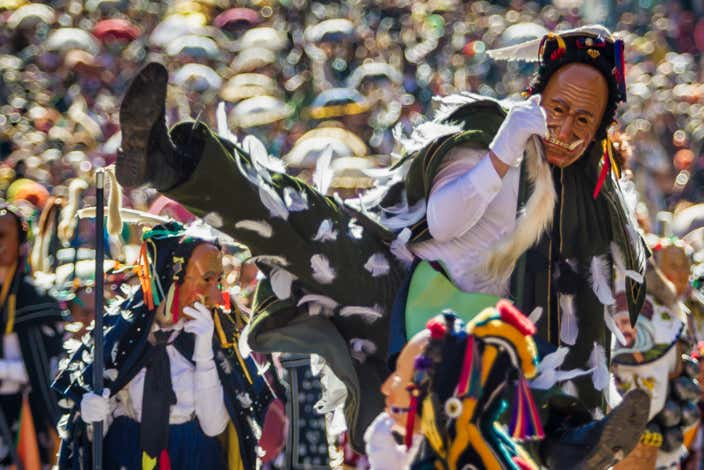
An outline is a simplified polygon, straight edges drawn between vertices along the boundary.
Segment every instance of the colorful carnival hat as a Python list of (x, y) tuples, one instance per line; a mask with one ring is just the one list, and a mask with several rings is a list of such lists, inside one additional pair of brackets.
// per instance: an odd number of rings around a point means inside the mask
[[(532, 337), (536, 330), (533, 324), (507, 300), (500, 300), (494, 308), (485, 309), (465, 325), (453, 312), (448, 312), (427, 322), (431, 338), (424, 352), (416, 358), (414, 379), (408, 387), (411, 396), (406, 429), (406, 445), (410, 447), (416, 417), (421, 420), (421, 431), (428, 445), (427, 450), (420, 453), (413, 468), (444, 468), (454, 470), (469, 468), (525, 469), (534, 467), (532, 463), (513, 442), (543, 438), (544, 432), (527, 381), (537, 373), (537, 349)], [(501, 391), (515, 385), (515, 399), (509, 435), (504, 434), (497, 422), (506, 407)]]

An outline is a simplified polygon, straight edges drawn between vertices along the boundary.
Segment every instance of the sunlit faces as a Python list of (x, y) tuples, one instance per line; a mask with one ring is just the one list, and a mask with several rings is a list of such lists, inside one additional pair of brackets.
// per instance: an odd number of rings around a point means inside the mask
[(549, 136), (543, 139), (547, 160), (552, 164), (561, 168), (567, 167), (579, 159), (594, 138), (601, 122), (608, 101), (608, 86), (606, 80), (596, 68), (585, 64), (573, 63), (562, 67), (555, 72), (549, 80), (542, 94), (541, 104), (546, 111)]
[[(410, 404), (410, 394), (406, 388), (413, 379), (414, 369), (414, 363), (417, 356), (422, 353), (429, 339), (429, 332), (424, 330), (413, 337), (404, 347), (399, 355), (396, 364), (396, 368), (382, 385), (381, 391), (385, 398), (385, 411), (393, 420), (399, 431), (405, 430), (407, 414), (407, 411)], [(415, 426), (420, 426), (417, 421)]]

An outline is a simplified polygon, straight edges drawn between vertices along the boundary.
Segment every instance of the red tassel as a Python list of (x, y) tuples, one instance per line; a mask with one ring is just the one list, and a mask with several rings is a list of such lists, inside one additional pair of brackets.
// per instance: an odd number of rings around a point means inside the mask
[(167, 449), (163, 449), (159, 457), (159, 469), (162, 470), (171, 470), (171, 464), (169, 455)]
[(178, 322), (179, 318), (179, 306), (180, 302), (179, 295), (179, 286), (177, 281), (174, 281), (174, 293), (172, 302), (171, 307), (172, 318), (174, 323)]
[(230, 313), (232, 310), (231, 303), (231, 299), (229, 293), (226, 291), (222, 291), (223, 306), (225, 313)]
[(610, 169), (610, 160), (608, 154), (606, 150), (604, 150), (603, 158), (603, 162), (600, 174), (593, 193), (593, 199), (596, 199), (599, 194), (602, 187), (605, 181)]
[(407, 388), (410, 395), (410, 402), (407, 416), (404, 440), (407, 452), (411, 448), (415, 423), (415, 419), (417, 411), (418, 397), (419, 392), (416, 386), (411, 383)]

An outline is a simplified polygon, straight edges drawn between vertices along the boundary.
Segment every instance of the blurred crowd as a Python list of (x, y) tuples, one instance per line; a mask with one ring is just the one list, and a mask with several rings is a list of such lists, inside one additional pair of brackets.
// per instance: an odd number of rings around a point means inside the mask
[[(197, 118), (215, 125), (218, 103), (222, 103), (228, 126), (237, 135), (253, 134), (294, 170), (305, 170), (323, 145), (332, 144), (336, 156), (363, 156), (380, 165), (394, 149), (393, 128), (407, 131), (433, 109), (433, 96), (468, 91), (502, 98), (516, 96), (527, 86), (534, 64), (493, 63), (485, 51), (541, 36), (547, 31), (598, 21), (625, 36), (629, 103), (620, 109), (619, 124), (634, 145), (633, 168), (652, 221), (657, 210), (672, 209), (682, 197), (693, 201), (702, 195), (690, 181), (699, 178), (704, 131), (702, 51), (704, 47), (703, 4), (695, 1), (537, 2), (463, 2), (454, 0), (310, 2), (306, 0), (230, 2), (217, 0), (155, 2), (144, 0), (59, 0), (34, 4), (21, 0), (1, 0), (0, 13), (0, 190), (23, 176), (40, 183), (53, 195), (65, 195), (70, 178), (88, 178), (93, 170), (111, 162), (120, 143), (117, 108), (130, 78), (146, 61), (157, 60), (166, 63), (171, 73), (169, 122)], [(139, 191), (130, 195), (127, 204), (146, 210), (155, 196)]]

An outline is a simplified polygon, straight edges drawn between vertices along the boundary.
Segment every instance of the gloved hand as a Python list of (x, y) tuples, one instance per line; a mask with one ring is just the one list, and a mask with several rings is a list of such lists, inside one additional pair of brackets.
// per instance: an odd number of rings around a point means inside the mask
[(100, 396), (92, 392), (89, 392), (83, 395), (80, 406), (81, 416), (84, 422), (89, 423), (104, 421), (106, 420), (110, 413), (109, 399), (110, 393), (109, 389), (105, 388)]
[(195, 343), (194, 347), (193, 360), (197, 362), (204, 362), (214, 359), (212, 341), (214, 328), (214, 324), (212, 314), (210, 310), (200, 302), (195, 302), (193, 306), (187, 306), (182, 311), (192, 319), (186, 321), (184, 325), (184, 330), (195, 335)]
[(513, 106), (504, 120), (489, 147), (492, 152), (504, 163), (509, 166), (518, 167), (522, 161), (524, 150), (529, 139), (533, 134), (544, 138), (548, 133), (546, 112), (540, 105), (541, 95), (533, 95), (526, 101)]

